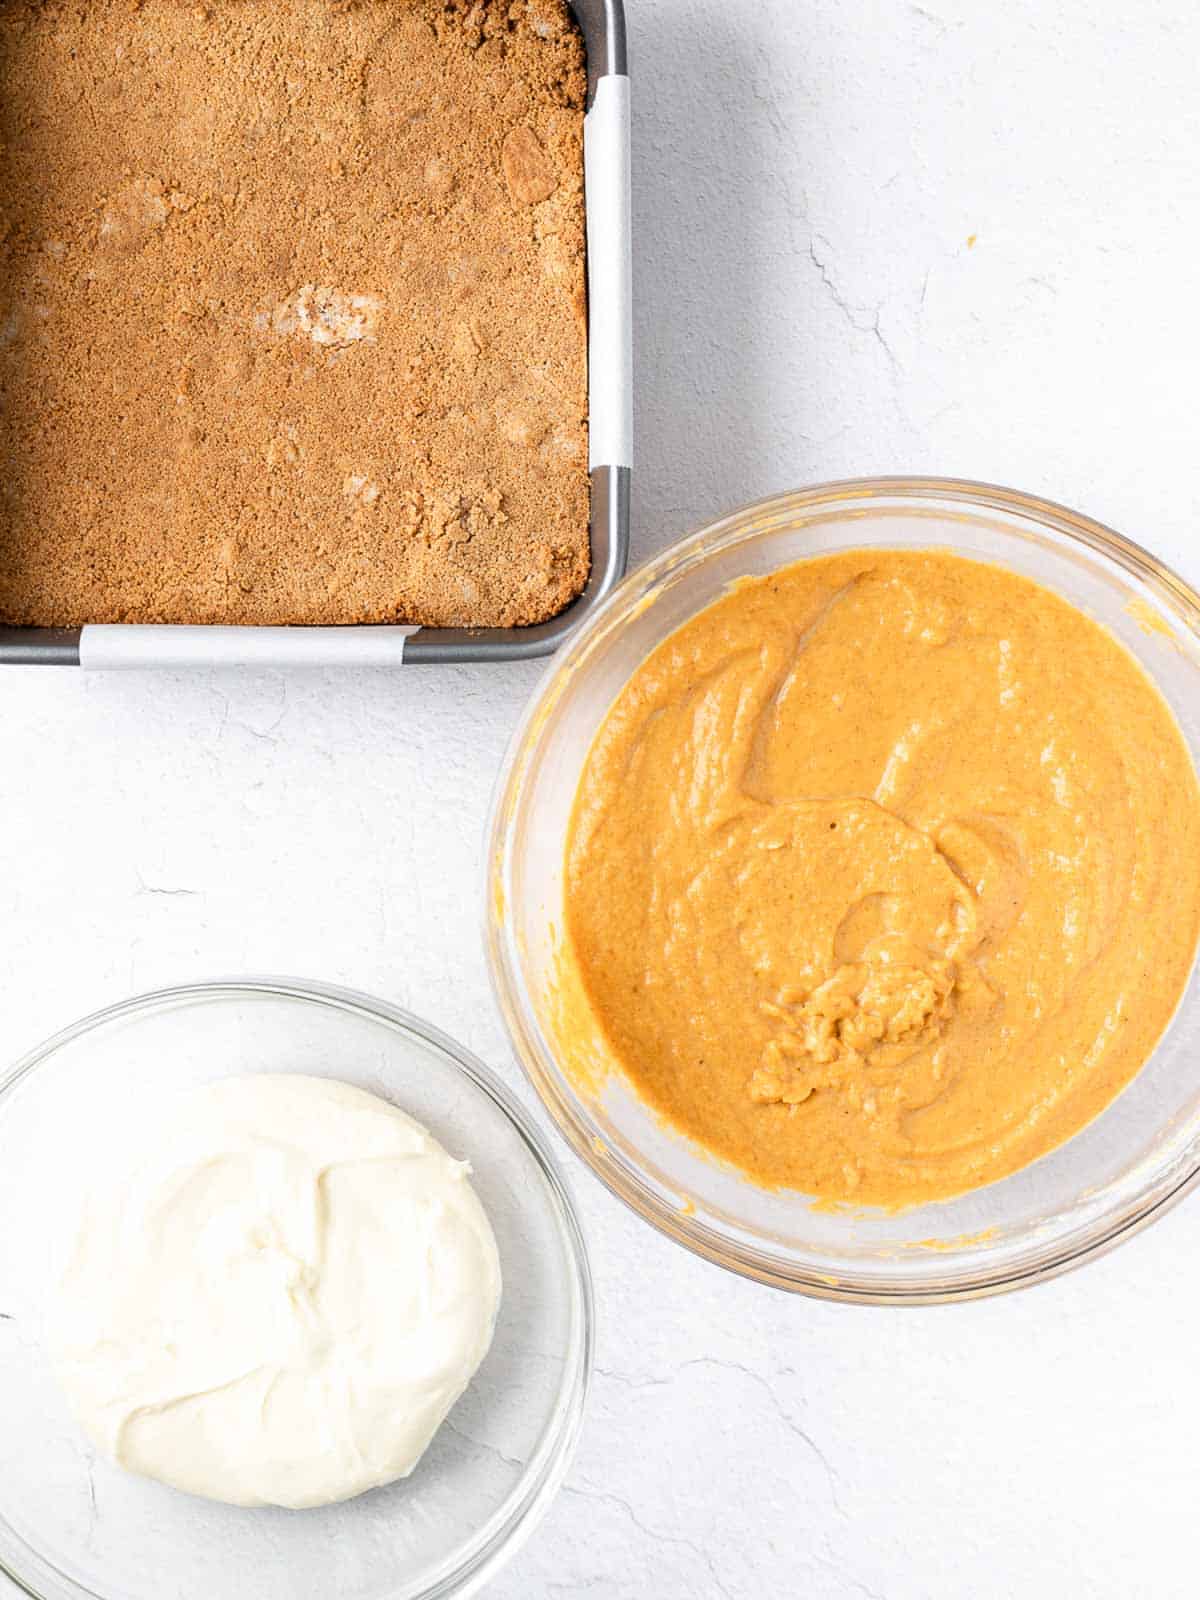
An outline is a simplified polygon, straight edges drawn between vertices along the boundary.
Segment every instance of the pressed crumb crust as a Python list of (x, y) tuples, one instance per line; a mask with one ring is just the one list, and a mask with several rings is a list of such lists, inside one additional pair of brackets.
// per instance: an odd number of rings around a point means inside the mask
[(589, 567), (582, 131), (585, 85), (582, 43), (562, 0), (210, 0), (89, 0), (71, 5), (0, 0), (0, 621), (58, 627), (106, 621), (523, 625), (553, 616), (582, 589)]

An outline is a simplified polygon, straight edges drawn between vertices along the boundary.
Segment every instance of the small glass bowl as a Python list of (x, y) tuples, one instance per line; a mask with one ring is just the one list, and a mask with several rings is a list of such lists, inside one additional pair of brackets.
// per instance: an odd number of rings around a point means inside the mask
[(1195, 1185), (1200, 1169), (1200, 978), (1194, 969), (1174, 1021), (1147, 1065), (1104, 1113), (1062, 1147), (1000, 1182), (950, 1201), (901, 1212), (816, 1208), (800, 1193), (759, 1188), (667, 1127), (616, 1073), (597, 1091), (583, 1089), (562, 1069), (548, 1018), (562, 905), (563, 849), (572, 802), (591, 742), (612, 701), (641, 661), (672, 632), (744, 576), (765, 574), (809, 555), (861, 547), (937, 547), (1005, 565), (1048, 586), (1107, 626), (1145, 666), (1171, 705), (1195, 760), (1200, 752), (1200, 598), (1180, 578), (1130, 541), (1065, 508), (998, 487), (946, 480), (896, 478), (834, 483), (753, 504), (680, 542), (625, 580), (555, 658), (517, 732), (500, 779), (491, 824), (486, 887), (488, 952), (494, 988), (519, 1060), (569, 1143), (616, 1195), (667, 1235), (722, 1266), (779, 1287), (830, 1299), (876, 1303), (926, 1303), (985, 1295), (1032, 1283), (1081, 1263), (1138, 1229)]
[[(412, 1600), (473, 1594), (514, 1553), (540, 1519), (561, 1483), (576, 1444), (592, 1362), (593, 1318), (589, 1269), (576, 1215), (541, 1136), (512, 1096), (486, 1068), (437, 1030), (398, 1009), (349, 991), (286, 979), (208, 983), (158, 991), (89, 1016), (30, 1053), (0, 1084), (0, 1446), (0, 1569), (39, 1600), (321, 1600)], [(69, 1175), (120, 1124), (154, 1133), (156, 1100), (212, 1079), (251, 1072), (298, 1072), (343, 1080), (392, 1101), (425, 1124), (452, 1154), (472, 1161), (472, 1180), (496, 1233), (505, 1283), (494, 1340), (483, 1365), (409, 1478), (332, 1507), (310, 1510), (242, 1509), (204, 1501), (128, 1473), (97, 1455), (69, 1413), (48, 1365), (41, 1330), (47, 1295), (70, 1240)]]

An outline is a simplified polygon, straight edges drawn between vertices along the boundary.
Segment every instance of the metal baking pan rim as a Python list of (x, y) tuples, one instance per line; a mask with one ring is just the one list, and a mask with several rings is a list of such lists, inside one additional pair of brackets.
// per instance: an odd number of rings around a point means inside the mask
[[(525, 628), (459, 629), (374, 625), (327, 627), (225, 627), (113, 624), (70, 629), (0, 627), (0, 665), (171, 666), (240, 664), (349, 665), (438, 664), (526, 660), (551, 654), (613, 588), (625, 572), (629, 550), (631, 454), (631, 336), (628, 70), (623, 0), (568, 0), (584, 36), (588, 76), (588, 109), (585, 127), (585, 186), (588, 204), (587, 253), (589, 308), (589, 429), (593, 442), (603, 432), (603, 459), (592, 452), (590, 472), (591, 573), (583, 592), (556, 617)], [(596, 211), (595, 195), (602, 189), (603, 210)]]

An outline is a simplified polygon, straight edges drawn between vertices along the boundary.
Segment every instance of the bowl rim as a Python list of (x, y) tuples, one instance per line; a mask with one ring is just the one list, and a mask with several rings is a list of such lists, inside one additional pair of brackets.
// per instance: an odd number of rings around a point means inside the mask
[[(540, 1523), (559, 1490), (574, 1457), (582, 1427), (595, 1358), (595, 1298), (587, 1245), (575, 1203), (545, 1136), (522, 1104), (491, 1068), (444, 1031), (402, 1007), (348, 987), (308, 979), (257, 975), (193, 981), (146, 991), (92, 1011), (37, 1044), (0, 1074), (0, 1115), (9, 1094), (66, 1045), (111, 1022), (178, 1003), (257, 996), (325, 1006), (386, 1024), (441, 1053), (512, 1124), (546, 1183), (550, 1206), (572, 1268), (570, 1294), (575, 1332), (565, 1353), (563, 1378), (550, 1421), (506, 1498), (461, 1551), (446, 1558), (426, 1588), (411, 1591), (411, 1600), (458, 1600), (477, 1593), (518, 1551)], [(125, 1600), (92, 1590), (65, 1572), (6, 1522), (14, 1538), (46, 1569), (90, 1600)], [(48, 1600), (28, 1580), (12, 1570), (0, 1554), (0, 1573), (32, 1600)]]
[(954, 1278), (889, 1285), (847, 1271), (837, 1278), (784, 1261), (782, 1255), (710, 1226), (664, 1199), (636, 1166), (588, 1128), (579, 1110), (583, 1103), (542, 1042), (525, 1003), (524, 984), (505, 933), (506, 877), (513, 817), (539, 732), (574, 674), (576, 663), (598, 636), (620, 623), (679, 572), (753, 536), (755, 523), (774, 516), (884, 502), (924, 502), (938, 509), (1004, 513), (1058, 535), (1117, 565), (1164, 604), (1193, 636), (1200, 638), (1200, 595), (1173, 569), (1139, 544), (1096, 520), (1050, 499), (978, 480), (919, 475), (898, 475), (832, 480), (755, 500), (687, 533), (629, 573), (579, 629), (543, 673), (512, 736), (494, 788), (486, 836), (483, 920), (490, 981), (516, 1058), (566, 1143), (608, 1190), (654, 1228), (698, 1256), (748, 1279), (813, 1299), (874, 1306), (918, 1306), (980, 1299), (1047, 1281), (1103, 1255), (1162, 1215), (1200, 1183), (1200, 1140), (1191, 1147), (1185, 1172), (1168, 1174), (1110, 1216), (1093, 1224), (1080, 1238), (1070, 1232), (1041, 1250), (1036, 1259), (1007, 1268), (969, 1268)]

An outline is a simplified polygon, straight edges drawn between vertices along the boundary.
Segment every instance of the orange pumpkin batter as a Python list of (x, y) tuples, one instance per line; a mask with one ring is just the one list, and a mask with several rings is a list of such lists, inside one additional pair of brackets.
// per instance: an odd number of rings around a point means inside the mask
[(811, 558), (765, 579), (746, 580), (675, 633), (635, 673), (606, 717), (585, 765), (568, 837), (559, 1029), (595, 1044), (669, 1122), (764, 1185), (894, 1208), (950, 1196), (1013, 1173), (1086, 1125), (1139, 1070), (1167, 1025), (1188, 979), (1200, 929), (1200, 791), (1183, 737), (1159, 692), (1111, 634), (1047, 590), (1002, 568), (937, 551), (873, 550)]

